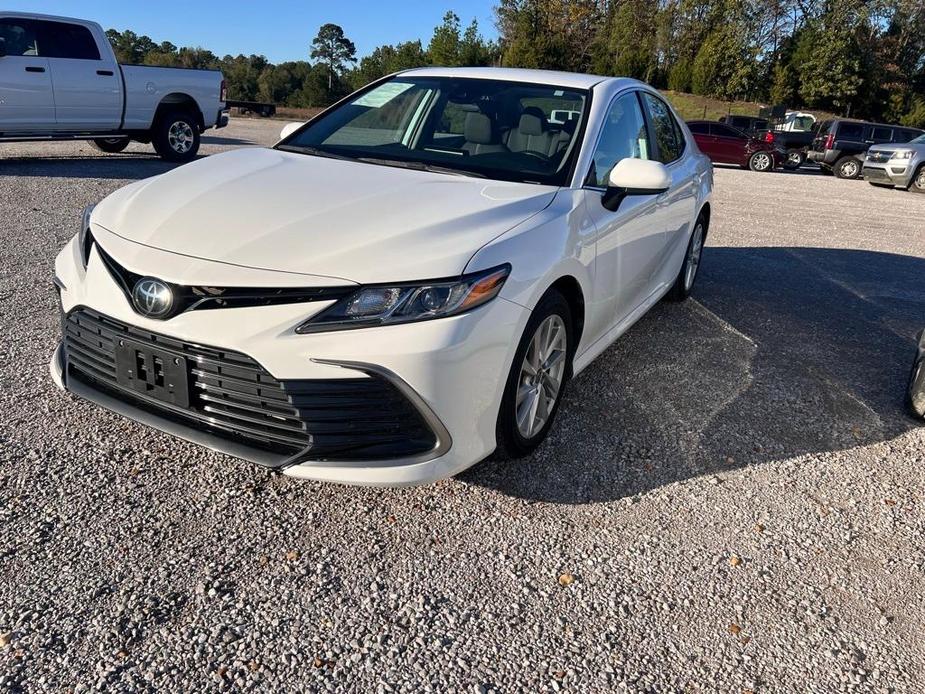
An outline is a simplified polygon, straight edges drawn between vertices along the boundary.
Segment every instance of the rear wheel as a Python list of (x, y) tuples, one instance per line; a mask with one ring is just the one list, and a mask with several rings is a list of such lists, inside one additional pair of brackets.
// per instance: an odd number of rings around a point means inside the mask
[(539, 446), (545, 438), (557, 412), (571, 371), (569, 363), (574, 350), (571, 311), (568, 303), (558, 291), (550, 290), (541, 300), (532, 314), (517, 349), (504, 391), (496, 426), (496, 434), (499, 457), (510, 459), (527, 455)]
[(698, 275), (707, 231), (704, 218), (701, 214), (697, 220), (687, 248), (684, 262), (674, 284), (667, 294), (667, 298), (673, 301), (682, 301), (688, 298)]
[(921, 418), (925, 418), (925, 331), (919, 334), (918, 350), (910, 376), (907, 393), (907, 405), (910, 409), (912, 413)]
[(158, 118), (152, 131), (152, 143), (158, 155), (167, 161), (178, 162), (186, 162), (192, 160), (197, 154), (200, 144), (200, 137), (198, 121), (193, 115), (185, 112), (170, 112)]
[(771, 154), (765, 151), (760, 151), (752, 154), (749, 159), (749, 168), (753, 171), (760, 172), (764, 172), (772, 170), (774, 166), (774, 162)]
[(834, 167), (834, 173), (836, 177), (844, 179), (856, 179), (860, 176), (861, 170), (861, 165), (857, 158), (852, 156), (845, 156), (838, 160)]
[(92, 144), (98, 149), (103, 152), (110, 153), (118, 153), (123, 151), (126, 149), (130, 142), (128, 138), (120, 137), (115, 138), (101, 138), (92, 140)]
[(925, 193), (925, 164), (923, 164), (918, 170), (910, 183), (909, 190), (920, 193)]
[(784, 168), (788, 170), (795, 170), (801, 167), (806, 160), (806, 156), (804, 152), (800, 150), (791, 150), (787, 152), (786, 161), (785, 159)]

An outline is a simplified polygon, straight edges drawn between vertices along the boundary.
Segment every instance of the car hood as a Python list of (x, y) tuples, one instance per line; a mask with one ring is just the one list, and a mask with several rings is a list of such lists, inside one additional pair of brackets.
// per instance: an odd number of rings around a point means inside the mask
[(887, 143), (872, 145), (868, 148), (868, 152), (893, 152), (899, 150), (911, 150), (920, 153), (925, 152), (925, 144), (915, 144), (906, 142), (908, 143)]
[(460, 274), (473, 254), (489, 241), (544, 209), (555, 198), (555, 187), (503, 182), (317, 157), (269, 149), (248, 148), (215, 155), (178, 168), (166, 174), (134, 183), (110, 195), (94, 210), (93, 223), (128, 240), (165, 251), (247, 267), (338, 278), (363, 283), (448, 277)]

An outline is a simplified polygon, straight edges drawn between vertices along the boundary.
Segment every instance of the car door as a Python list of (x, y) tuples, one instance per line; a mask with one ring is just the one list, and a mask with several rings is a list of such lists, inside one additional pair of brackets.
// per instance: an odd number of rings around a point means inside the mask
[(716, 160), (719, 153), (717, 143), (717, 138), (711, 134), (710, 124), (702, 122), (688, 123), (688, 127), (693, 135), (696, 143), (701, 152), (706, 155), (712, 160)]
[(88, 26), (68, 22), (43, 20), (36, 22), (42, 54), (48, 59), (54, 92), (56, 129), (64, 131), (109, 131), (117, 129), (121, 123), (122, 87), (118, 66), (108, 53), (105, 58), (101, 55), (96, 38)]
[(38, 37), (32, 21), (15, 18), (0, 18), (0, 44), (2, 48), (0, 60), (0, 133), (13, 133), (53, 129), (55, 122), (55, 109), (50, 71), (47, 59), (39, 55)]
[(638, 92), (630, 91), (616, 96), (611, 104), (594, 146), (593, 162), (585, 184), (587, 211), (597, 229), (594, 302), (600, 309), (600, 318), (593, 327), (595, 333), (601, 334), (630, 317), (648, 298), (651, 276), (665, 247), (665, 210), (657, 195), (629, 196), (623, 200), (615, 212), (605, 209), (602, 198), (607, 186), (610, 172), (617, 163), (625, 158), (654, 159), (655, 154)]
[(711, 133), (715, 136), (717, 143), (718, 161), (731, 164), (741, 164), (745, 157), (745, 151), (748, 140), (747, 136), (741, 131), (723, 124), (713, 123), (711, 126)]

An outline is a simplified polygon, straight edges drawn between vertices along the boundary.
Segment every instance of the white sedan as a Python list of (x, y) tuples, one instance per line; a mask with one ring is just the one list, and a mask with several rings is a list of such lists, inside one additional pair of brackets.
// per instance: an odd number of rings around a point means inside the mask
[(232, 150), (124, 187), (85, 212), (79, 232), (56, 258), (56, 280), (63, 314), (61, 342), (50, 364), (57, 385), (128, 417), (192, 441), (300, 477), (370, 485), (415, 484), (452, 476), (496, 451), (512, 458), (527, 455), (545, 439), (570, 380), (662, 298), (685, 299), (695, 283), (711, 215), (712, 170), (682, 121), (658, 92), (636, 80), (531, 70), (430, 68), (403, 72), (371, 84), (304, 125), (288, 129), (276, 147)]

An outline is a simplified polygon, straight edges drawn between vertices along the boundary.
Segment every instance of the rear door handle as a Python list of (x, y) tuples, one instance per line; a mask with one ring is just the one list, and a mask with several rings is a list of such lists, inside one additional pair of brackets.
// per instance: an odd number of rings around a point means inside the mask
[(27, 66), (26, 68), (25, 66), (25, 71), (30, 72), (39, 73), (43, 73), (46, 71), (44, 67), (34, 66)]
[(100, 76), (113, 76), (114, 72), (110, 70), (98, 70), (97, 69), (96, 74)]

